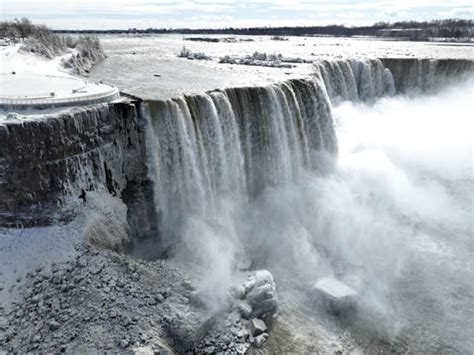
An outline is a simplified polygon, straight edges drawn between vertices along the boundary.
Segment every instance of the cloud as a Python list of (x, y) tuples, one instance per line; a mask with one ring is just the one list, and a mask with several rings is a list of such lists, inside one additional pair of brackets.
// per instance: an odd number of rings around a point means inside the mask
[(456, 17), (473, 18), (474, 16), (474, 9), (471, 5), (470, 7), (466, 7), (454, 8), (448, 11), (443, 11), (439, 13), (440, 16), (445, 17)]
[(398, 16), (398, 12), (396, 11), (385, 11), (384, 14), (385, 15), (389, 17), (396, 17)]
[[(12, 19), (16, 17), (30, 17), (33, 21), (44, 23), (55, 28), (97, 28), (160, 27), (164, 26), (181, 27), (227, 27), (281, 25), (321, 25), (329, 23), (352, 25), (369, 24), (397, 16), (398, 20), (410, 19), (423, 20), (443, 17), (472, 17), (471, 1), (461, 0), (399, 0), (395, 3), (391, 0), (292, 0), (174, 0), (116, 0), (112, 3), (108, 0), (2, 0), (1, 19)], [(212, 20), (205, 16), (213, 16)]]

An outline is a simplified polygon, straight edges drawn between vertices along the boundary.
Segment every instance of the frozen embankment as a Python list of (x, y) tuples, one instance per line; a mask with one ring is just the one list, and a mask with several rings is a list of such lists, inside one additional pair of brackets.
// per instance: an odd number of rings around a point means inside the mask
[[(315, 78), (294, 80), (265, 87), (227, 89), (164, 101), (110, 103), (58, 113), (47, 114), (36, 120), (20, 118), (6, 121), (0, 126), (0, 225), (6, 228), (1, 233), (27, 238), (40, 254), (30, 268), (18, 270), (25, 264), (19, 257), (7, 263), (4, 274), (9, 273), (1, 287), (5, 299), (11, 299), (0, 311), (0, 349), (15, 352), (44, 351), (89, 352), (100, 350), (123, 351), (146, 347), (149, 351), (172, 350), (178, 352), (197, 350), (202, 353), (245, 352), (251, 344), (260, 345), (266, 339), (276, 308), (275, 284), (268, 272), (257, 273), (242, 285), (248, 274), (238, 271), (266, 267), (265, 241), (258, 246), (252, 232), (232, 228), (233, 208), (254, 199), (266, 188), (293, 181), (306, 169), (318, 172), (326, 168), (338, 152), (330, 105), (341, 100), (366, 101), (403, 91), (431, 89), (423, 80), (410, 82), (408, 88), (400, 84), (414, 75), (424, 78), (426, 74), (422, 61), (402, 60), (382, 61), (341, 60), (317, 63)], [(60, 256), (41, 251), (42, 234), (54, 232), (57, 238), (70, 236), (74, 246)], [(430, 72), (433, 86), (442, 78), (472, 70), (472, 64), (461, 70), (454, 69), (458, 62), (433, 61)], [(163, 261), (137, 261), (106, 249), (121, 251), (136, 244), (135, 255), (157, 256), (165, 253), (173, 258)], [(1, 255), (20, 255), (25, 245), (5, 236), (0, 249)], [(101, 249), (92, 249), (85, 246), (84, 239)], [(11, 230), (17, 227), (34, 226), (38, 229)], [(242, 240), (239, 232), (247, 232), (251, 237)]]
[(0, 75), (0, 123), (7, 118), (8, 112), (65, 107), (82, 106), (114, 101), (120, 96), (117, 88), (106, 84), (90, 82), (78, 77), (72, 76), (71, 73), (82, 74), (105, 57), (101, 47), (88, 47), (87, 42), (79, 48), (65, 50), (63, 54), (56, 56), (51, 59), (28, 52), (28, 44), (11, 44), (0, 47), (0, 60), (2, 64)]

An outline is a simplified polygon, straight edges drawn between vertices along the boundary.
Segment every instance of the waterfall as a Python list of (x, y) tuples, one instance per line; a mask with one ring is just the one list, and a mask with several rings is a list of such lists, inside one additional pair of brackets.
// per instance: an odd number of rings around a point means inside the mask
[[(314, 63), (314, 75), (307, 79), (296, 79), (263, 87), (249, 87), (233, 88), (180, 97), (164, 101), (148, 101), (145, 105), (143, 112), (149, 123), (148, 137), (149, 167), (154, 183), (155, 204), (163, 238), (168, 238), (168, 244), (179, 239), (185, 221), (192, 217), (205, 218), (216, 215), (222, 207), (223, 200), (231, 200), (235, 209), (242, 209), (243, 204), (250, 202), (268, 188), (282, 186), (297, 181), (303, 171), (322, 172), (330, 159), (337, 155), (338, 149), (331, 106), (342, 101), (371, 102), (381, 97), (412, 89), (427, 90), (434, 86), (440, 73), (459, 74), (471, 68), (472, 64), (467, 63), (454, 71), (449, 63), (430, 60), (380, 59), (349, 59), (329, 61), (323, 60)], [(408, 76), (412, 82), (405, 81)]]
[(332, 103), (336, 104), (342, 101), (355, 101), (371, 102), (381, 97), (392, 96), (396, 93), (423, 92), (434, 90), (463, 79), (471, 75), (474, 71), (474, 61), (468, 60), (401, 58), (384, 58), (382, 59), (355, 59), (321, 60), (314, 63), (315, 71), (314, 76), (323, 82)]
[(380, 59), (366, 59), (362, 60), (356, 59), (330, 61), (324, 60), (315, 62), (315, 75), (323, 81), (326, 87), (332, 102), (335, 103), (346, 100), (355, 101), (369, 101), (384, 96), (394, 95), (396, 90), (394, 80), (390, 70), (386, 69)]
[(453, 83), (458, 83), (467, 77), (471, 76), (474, 71), (474, 61), (470, 60), (452, 59), (404, 58), (385, 58), (380, 60), (384, 67), (392, 73), (397, 92), (424, 91), (437, 89)]
[(218, 208), (220, 199), (225, 198), (243, 202), (250, 200), (266, 188), (291, 182), (297, 179), (302, 169), (317, 169), (321, 155), (334, 156), (338, 151), (329, 98), (323, 82), (317, 78), (313, 80), (294, 80), (265, 87), (253, 87), (235, 88), (161, 101), (148, 101), (143, 112), (149, 122), (148, 139), (149, 151), (149, 166), (155, 187), (155, 197), (163, 234), (170, 243), (176, 239), (184, 220), (190, 216), (209, 216)]

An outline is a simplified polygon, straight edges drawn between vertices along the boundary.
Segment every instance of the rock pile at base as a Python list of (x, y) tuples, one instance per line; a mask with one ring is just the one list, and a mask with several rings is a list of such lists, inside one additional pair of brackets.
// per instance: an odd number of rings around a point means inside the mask
[[(13, 353), (48, 353), (52, 352), (81, 353), (94, 353), (101, 351), (126, 352), (143, 346), (161, 354), (171, 353), (180, 343), (182, 339), (172, 339), (171, 334), (200, 334), (207, 331), (208, 317), (204, 310), (190, 304), (190, 290), (182, 286), (184, 278), (181, 272), (164, 261), (145, 262), (132, 260), (126, 256), (106, 251), (97, 252), (88, 250), (75, 260), (64, 264), (54, 265), (48, 270), (39, 268), (33, 273), (28, 274), (23, 286), (23, 299), (19, 299), (0, 320), (0, 349)], [(169, 319), (187, 319), (185, 324), (169, 324)], [(197, 344), (188, 344), (191, 348)]]
[(250, 273), (248, 280), (245, 283), (234, 288), (231, 293), (233, 297), (229, 301), (229, 307), (230, 311), (224, 316), (218, 317), (215, 325), (205, 338), (204, 338), (196, 349), (197, 353), (202, 354), (213, 354), (220, 351), (224, 351), (225, 353), (242, 354), (246, 353), (252, 345), (260, 348), (268, 336), (268, 333), (277, 314), (278, 308), (278, 301), (275, 284), (272, 274), (266, 270), (259, 270)]
[(252, 308), (251, 316), (261, 318), (267, 321), (271, 321), (273, 317), (276, 313), (278, 308), (278, 302), (275, 283), (272, 274), (266, 270), (258, 270), (251, 274), (248, 281), (244, 285), (245, 292), (246, 296), (245, 299)]
[[(145, 354), (157, 353), (164, 354), (193, 352), (198, 353), (246, 353), (252, 344), (261, 345), (267, 336), (268, 319), (274, 316), (277, 309), (275, 287), (271, 273), (264, 271), (253, 272), (248, 281), (240, 287), (241, 294), (229, 298), (228, 307), (211, 316), (197, 296), (193, 283), (178, 269), (165, 260), (153, 261), (134, 260), (125, 255), (87, 248), (77, 258), (68, 262), (37, 269), (18, 282), (21, 297), (7, 309), (0, 307), (0, 350), (9, 353), (96, 353), (101, 352)], [(248, 313), (242, 313), (240, 305), (242, 301), (248, 304)]]

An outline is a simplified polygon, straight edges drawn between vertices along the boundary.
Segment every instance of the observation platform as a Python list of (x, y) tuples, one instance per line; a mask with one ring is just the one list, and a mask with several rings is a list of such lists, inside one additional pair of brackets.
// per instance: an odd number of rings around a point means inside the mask
[(67, 76), (40, 75), (32, 74), (10, 74), (0, 74), (0, 110), (12, 110), (43, 109), (65, 107), (74, 107), (109, 102), (116, 100), (120, 97), (119, 91), (116, 87), (100, 83), (90, 82), (79, 78)]

